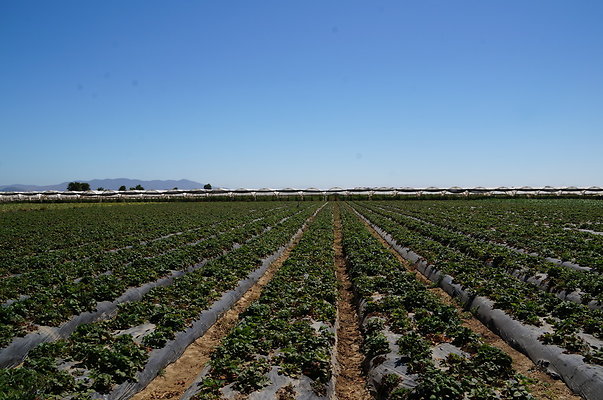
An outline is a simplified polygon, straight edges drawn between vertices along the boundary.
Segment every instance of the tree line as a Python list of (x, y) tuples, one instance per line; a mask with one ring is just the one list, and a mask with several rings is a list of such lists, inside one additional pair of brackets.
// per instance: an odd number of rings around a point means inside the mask
[[(90, 188), (90, 184), (85, 182), (79, 182), (75, 181), (69, 183), (67, 187), (67, 191), (87, 191), (91, 190)], [(145, 190), (142, 185), (138, 184), (138, 185), (134, 187), (130, 187), (129, 190)], [(212, 187), (210, 183), (204, 185), (204, 189), (211, 191)], [(125, 185), (119, 187), (118, 191), (124, 191), (128, 190)], [(105, 190), (102, 186), (96, 189), (99, 191), (103, 191)], [(177, 187), (175, 187), (174, 190), (177, 190)]]

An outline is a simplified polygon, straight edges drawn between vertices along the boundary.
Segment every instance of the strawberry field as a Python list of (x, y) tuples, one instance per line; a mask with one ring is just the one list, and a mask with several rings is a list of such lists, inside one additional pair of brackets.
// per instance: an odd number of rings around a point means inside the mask
[(0, 208), (0, 399), (333, 399), (530, 399), (601, 398), (603, 379), (603, 201), (584, 199), (517, 199), (334, 201), (288, 201), (74, 204)]

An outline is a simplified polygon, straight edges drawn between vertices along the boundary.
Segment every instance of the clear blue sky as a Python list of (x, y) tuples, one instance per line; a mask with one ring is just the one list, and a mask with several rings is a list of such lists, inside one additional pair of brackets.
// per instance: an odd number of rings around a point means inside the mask
[(143, 179), (190, 179), (228, 187), (393, 186), (603, 185), (603, 1), (447, 1), (148, 1), (53, 1), (3, 0), (0, 4), (0, 184), (52, 184), (65, 181), (123, 177)]

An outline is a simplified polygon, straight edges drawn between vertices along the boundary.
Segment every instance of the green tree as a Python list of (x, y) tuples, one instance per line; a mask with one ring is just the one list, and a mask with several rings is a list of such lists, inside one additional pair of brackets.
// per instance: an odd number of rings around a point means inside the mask
[(212, 189), (212, 185), (208, 183), (204, 185), (204, 189), (210, 190)]
[(138, 190), (144, 190), (144, 187), (139, 184), (133, 189)]
[(126, 187), (127, 186), (123, 185), (121, 186), (120, 186), (118, 190), (121, 191), (126, 191)]
[(90, 186), (89, 183), (81, 182), (74, 181), (69, 183), (67, 189), (69, 191), (86, 191), (90, 190)]
[(102, 187), (98, 187), (97, 190), (98, 191), (104, 191), (106, 190)]

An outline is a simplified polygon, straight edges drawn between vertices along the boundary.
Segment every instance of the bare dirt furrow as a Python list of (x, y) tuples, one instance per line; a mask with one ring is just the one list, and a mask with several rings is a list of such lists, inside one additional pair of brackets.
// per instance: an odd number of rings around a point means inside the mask
[[(526, 384), (531, 393), (536, 399), (557, 400), (579, 400), (582, 398), (574, 394), (563, 381), (551, 377), (535, 365), (527, 356), (508, 345), (504, 340), (494, 333), (468, 312), (464, 312), (463, 307), (451, 298), (445, 291), (438, 287), (433, 287), (429, 290), (436, 294), (446, 303), (456, 307), (459, 312), (463, 313), (463, 325), (482, 336), (485, 341), (489, 344), (500, 349), (509, 355), (513, 361), (513, 366), (516, 371), (526, 376), (531, 381)], [(376, 237), (384, 246), (390, 250), (407, 270), (413, 272), (419, 280), (429, 286), (434, 285), (431, 281), (417, 271), (368, 224), (363, 220), (361, 220), (374, 237)]]
[[(181, 397), (210, 359), (212, 353), (235, 326), (239, 320), (239, 315), (247, 309), (253, 302), (259, 298), (263, 289), (270, 281), (278, 270), (287, 259), (303, 235), (301, 234), (291, 244), (278, 259), (273, 262), (256, 284), (249, 289), (218, 321), (208, 329), (206, 333), (190, 345), (178, 360), (171, 364), (143, 390), (132, 397), (131, 400), (156, 400), (177, 399)], [(311, 217), (306, 224), (306, 228), (313, 221), (315, 217)]]
[(360, 350), (362, 345), (362, 336), (360, 332), (359, 320), (354, 303), (354, 296), (350, 279), (346, 270), (346, 265), (342, 247), (342, 232), (341, 221), (338, 206), (334, 210), (334, 224), (335, 234), (334, 247), (335, 253), (336, 275), (339, 285), (339, 297), (337, 303), (338, 313), (337, 344), (336, 351), (337, 365), (335, 390), (337, 400), (367, 400), (372, 399), (366, 387), (366, 382), (362, 366), (364, 357)]

